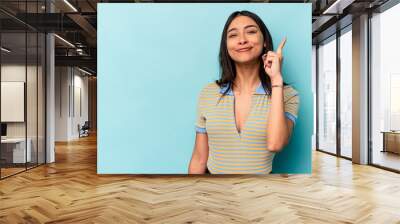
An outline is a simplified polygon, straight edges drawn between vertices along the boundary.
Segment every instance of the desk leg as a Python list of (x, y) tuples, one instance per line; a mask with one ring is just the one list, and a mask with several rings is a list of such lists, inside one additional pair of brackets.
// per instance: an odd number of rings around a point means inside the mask
[(380, 152), (386, 152), (386, 135), (387, 134), (383, 133), (383, 150)]

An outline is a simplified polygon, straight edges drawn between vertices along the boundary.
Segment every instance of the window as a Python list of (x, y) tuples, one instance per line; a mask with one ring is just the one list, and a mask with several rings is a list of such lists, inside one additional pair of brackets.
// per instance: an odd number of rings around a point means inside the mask
[(352, 158), (352, 38), (351, 25), (342, 31), (340, 38), (340, 145), (340, 154), (345, 157)]
[(324, 151), (332, 153), (336, 153), (336, 83), (336, 36), (333, 36), (324, 43), (320, 44), (318, 48), (318, 84), (318, 131), (317, 135), (318, 149)]
[(400, 64), (398, 61), (398, 52), (400, 52), (400, 34), (396, 28), (400, 19), (400, 4), (399, 4), (379, 14), (374, 14), (371, 20), (371, 85), (371, 97), (370, 101), (371, 107), (371, 125), (372, 155), (371, 153), (372, 164), (396, 170), (400, 170), (400, 103), (398, 99), (400, 95)]

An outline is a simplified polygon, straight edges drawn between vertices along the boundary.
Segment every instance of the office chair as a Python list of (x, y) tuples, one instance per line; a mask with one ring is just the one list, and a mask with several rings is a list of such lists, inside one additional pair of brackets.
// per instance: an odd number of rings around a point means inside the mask
[(82, 137), (87, 137), (89, 135), (88, 132), (90, 128), (89, 121), (85, 121), (84, 125), (81, 128), (79, 124), (78, 125), (79, 134), (79, 138)]

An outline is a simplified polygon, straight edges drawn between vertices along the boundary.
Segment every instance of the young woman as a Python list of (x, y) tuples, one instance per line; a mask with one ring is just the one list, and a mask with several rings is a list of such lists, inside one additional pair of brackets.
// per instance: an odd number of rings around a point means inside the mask
[(202, 174), (206, 173), (217, 174), (267, 174), (271, 172), (274, 155), (278, 152), (288, 143), (297, 115), (299, 99), (297, 92), (291, 87), (283, 82), (281, 68), (283, 59), (282, 52), (286, 39), (282, 41), (274, 53), (271, 35), (262, 20), (255, 14), (248, 11), (239, 11), (231, 14), (224, 27), (221, 40), (219, 58), (221, 69), (221, 75), (219, 80), (204, 87), (199, 96), (196, 129), (196, 139), (193, 153), (189, 166), (189, 174)]

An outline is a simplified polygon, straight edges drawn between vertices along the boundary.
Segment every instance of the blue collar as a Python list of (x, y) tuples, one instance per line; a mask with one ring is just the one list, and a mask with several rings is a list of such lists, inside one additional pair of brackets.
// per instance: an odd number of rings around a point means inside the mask
[[(268, 94), (269, 91), (268, 90), (264, 90), (264, 89), (261, 82), (260, 83), (256, 90), (255, 95), (264, 95)], [(222, 85), (219, 92), (222, 94), (226, 91), (229, 86), (229, 84), (225, 84), (223, 85)], [(232, 88), (230, 89), (229, 90), (226, 95), (234, 96), (232, 95), (234, 95), (232, 89)]]

